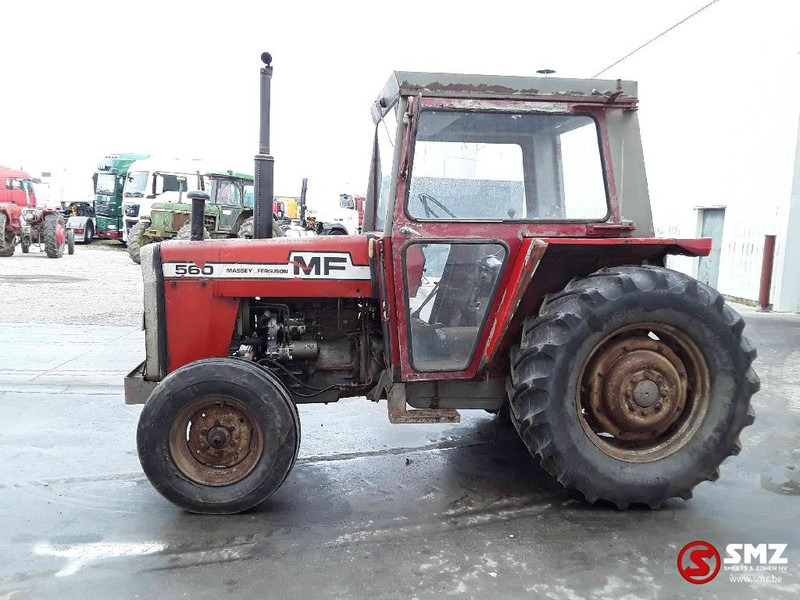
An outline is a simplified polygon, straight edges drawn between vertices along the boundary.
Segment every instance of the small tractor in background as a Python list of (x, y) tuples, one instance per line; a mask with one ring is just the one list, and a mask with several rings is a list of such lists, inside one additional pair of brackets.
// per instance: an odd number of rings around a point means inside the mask
[(299, 403), (326, 403), (356, 396), (387, 403), (389, 421), (396, 423), (458, 423), (461, 409), (508, 413), (523, 443), (561, 485), (582, 495), (588, 503), (604, 500), (624, 509), (635, 503), (655, 508), (671, 498), (689, 499), (696, 484), (717, 479), (721, 462), (740, 451), (739, 433), (755, 420), (750, 401), (760, 382), (752, 367), (757, 351), (743, 334), (744, 322), (716, 290), (665, 266), (667, 255), (706, 256), (711, 250), (711, 239), (658, 239), (654, 235), (638, 121), (637, 83), (625, 81), (395, 72), (371, 107), (375, 131), (362, 234), (271, 239), (274, 159), (269, 155), (270, 56), (264, 53), (261, 74), (261, 132), (256, 164), (253, 241), (203, 240), (203, 198), (192, 198), (191, 241), (144, 246), (142, 253), (146, 360), (125, 378), (126, 403), (144, 403), (137, 431), (138, 454), (145, 474), (162, 495), (185, 510), (203, 513), (235, 513), (256, 506), (281, 486), (294, 466), (300, 442)]
[(74, 254), (74, 234), (66, 228), (63, 214), (57, 209), (38, 207), (33, 184), (35, 180), (25, 171), (0, 167), (0, 257), (12, 256), (18, 242), (23, 253), (28, 253), (32, 245), (38, 246), (50, 258), (61, 258), (66, 247), (69, 254)]
[[(203, 235), (205, 239), (238, 238), (253, 238), (253, 176), (231, 171), (213, 172), (202, 175), (203, 186), (208, 188), (204, 215), (204, 228)], [(141, 247), (150, 243), (173, 239), (182, 240), (190, 239), (191, 204), (180, 200), (176, 202), (165, 202), (153, 204), (150, 211), (150, 220), (137, 223), (128, 233), (128, 253), (134, 262), (139, 263)], [(280, 236), (280, 229), (275, 227), (276, 234)]]

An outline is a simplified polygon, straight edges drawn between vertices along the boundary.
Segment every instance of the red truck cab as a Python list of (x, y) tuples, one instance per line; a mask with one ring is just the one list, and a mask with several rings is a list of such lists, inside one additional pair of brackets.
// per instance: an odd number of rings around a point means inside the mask
[(21, 208), (28, 206), (36, 207), (36, 199), (35, 192), (33, 188), (33, 180), (27, 172), (0, 166), (0, 203), (14, 204)]

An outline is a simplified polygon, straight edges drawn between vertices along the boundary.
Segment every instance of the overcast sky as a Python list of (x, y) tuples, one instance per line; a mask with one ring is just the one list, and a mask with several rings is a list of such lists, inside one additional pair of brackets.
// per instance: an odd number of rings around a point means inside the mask
[[(299, 195), (301, 177), (310, 177), (309, 194), (315, 204), (342, 191), (365, 192), (372, 132), (369, 108), (393, 69), (527, 75), (546, 67), (565, 77), (588, 77), (705, 4), (709, 0), (673, 0), (659, 3), (636, 0), (446, 2), (407, 0), (400, 2), (162, 1), (110, 2), (11, 0), (3, 3), (0, 42), (0, 164), (26, 168), (33, 173), (66, 169), (88, 185), (93, 167), (106, 153), (136, 151), (165, 156), (205, 157), (220, 162), (220, 167), (252, 170), (252, 157), (257, 149), (259, 54), (266, 49), (273, 54), (272, 152), (276, 160), (276, 195)], [(607, 78), (626, 77), (625, 63), (603, 75)]]

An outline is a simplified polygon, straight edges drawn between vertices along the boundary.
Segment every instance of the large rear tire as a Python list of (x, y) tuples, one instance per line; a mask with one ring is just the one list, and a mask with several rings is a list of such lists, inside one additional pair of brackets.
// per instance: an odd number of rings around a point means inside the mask
[(147, 477), (157, 490), (173, 503), (190, 512), (213, 514), (230, 514), (245, 511), (260, 504), (280, 487), (293, 467), (299, 449), (300, 427), (298, 413), (285, 386), (272, 374), (251, 362), (232, 358), (211, 358), (189, 364), (168, 375), (154, 390), (141, 413), (137, 433), (137, 445), (140, 461)]
[[(237, 233), (237, 237), (244, 239), (252, 239), (254, 236), (254, 217), (250, 217), (243, 221)], [(273, 237), (284, 237), (284, 233), (281, 228), (277, 220), (273, 219)]]
[(68, 233), (65, 227), (64, 222), (63, 215), (52, 212), (45, 214), (42, 229), (42, 235), (44, 243), (46, 256), (50, 258), (59, 258), (63, 256), (64, 250), (68, 240)]
[[(191, 223), (186, 223), (180, 228), (176, 234), (174, 239), (179, 240), (191, 240)], [(210, 239), (210, 234), (207, 229), (203, 228), (203, 239)]]
[(0, 257), (9, 257), (13, 255), (15, 250), (16, 236), (14, 233), (8, 232), (6, 230), (8, 219), (6, 213), (0, 211)]
[(569, 284), (562, 292), (546, 299), (538, 317), (526, 319), (519, 351), (512, 353), (511, 408), (513, 422), (531, 453), (539, 457), (544, 468), (566, 488), (580, 491), (590, 503), (603, 498), (623, 510), (635, 502), (656, 508), (671, 497), (690, 498), (694, 487), (704, 480), (717, 480), (721, 462), (740, 451), (739, 432), (755, 420), (749, 399), (759, 388), (759, 380), (751, 366), (757, 351), (742, 334), (744, 319), (726, 304), (719, 292), (685, 275), (659, 267), (620, 267), (601, 270)]
[(148, 222), (139, 221), (128, 231), (127, 250), (130, 257), (136, 264), (141, 264), (140, 253), (141, 247), (149, 242), (145, 232), (149, 226)]

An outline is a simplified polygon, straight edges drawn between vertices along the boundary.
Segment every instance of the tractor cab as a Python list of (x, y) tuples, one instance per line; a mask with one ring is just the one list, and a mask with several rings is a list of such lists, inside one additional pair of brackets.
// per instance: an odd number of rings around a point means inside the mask
[[(536, 302), (524, 282), (513, 281), (542, 239), (555, 238), (559, 246), (624, 237), (653, 235), (636, 114), (636, 84), (632, 82), (414, 73), (396, 71), (372, 107), (376, 130), (364, 229), (383, 239), (380, 271), (386, 270), (387, 278), (381, 302), (397, 319), (397, 331), (390, 331), (395, 378), (431, 380), (474, 377), (480, 371), (494, 368), (498, 353), (507, 349), (491, 319), (523, 299), (533, 308)], [(550, 276), (566, 283), (574, 271), (588, 273), (596, 268), (597, 254), (582, 253), (566, 268)]]

